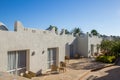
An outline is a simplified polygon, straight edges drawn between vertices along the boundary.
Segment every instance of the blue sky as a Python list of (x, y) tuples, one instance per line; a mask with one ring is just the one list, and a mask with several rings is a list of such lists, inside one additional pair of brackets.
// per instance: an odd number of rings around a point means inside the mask
[(120, 36), (120, 0), (0, 0), (0, 21), (4, 23), (8, 28), (9, 30), (13, 30), (14, 26), (14, 22), (17, 20), (21, 21), (25, 27), (35, 28), (40, 29), (46, 29), (50, 25), (54, 25), (58, 27), (60, 29), (64, 28), (70, 30), (74, 28), (75, 27), (79, 27), (81, 28), (83, 32), (89, 32), (93, 29), (96, 29), (99, 33), (109, 35), (113, 35)]

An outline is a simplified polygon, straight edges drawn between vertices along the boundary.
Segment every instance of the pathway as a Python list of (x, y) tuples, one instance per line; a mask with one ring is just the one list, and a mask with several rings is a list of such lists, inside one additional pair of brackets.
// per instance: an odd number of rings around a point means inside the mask
[(86, 80), (91, 76), (97, 76), (97, 78), (93, 80), (120, 80), (120, 66), (110, 66), (112, 67), (108, 67), (100, 70), (99, 71), (91, 72), (85, 77), (81, 80)]

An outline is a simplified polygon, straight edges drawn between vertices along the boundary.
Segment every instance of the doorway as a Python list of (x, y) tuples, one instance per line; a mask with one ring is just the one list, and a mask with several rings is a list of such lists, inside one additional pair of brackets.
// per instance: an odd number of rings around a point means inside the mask
[(27, 65), (28, 67), (27, 63), (28, 59), (27, 61), (27, 50), (23, 50), (19, 51), (8, 51), (8, 66), (7, 66), (8, 68), (8, 72), (12, 74), (15, 74), (20, 75), (20, 73), (24, 73), (27, 69)]
[(48, 69), (50, 69), (51, 65), (57, 65), (57, 48), (48, 48)]

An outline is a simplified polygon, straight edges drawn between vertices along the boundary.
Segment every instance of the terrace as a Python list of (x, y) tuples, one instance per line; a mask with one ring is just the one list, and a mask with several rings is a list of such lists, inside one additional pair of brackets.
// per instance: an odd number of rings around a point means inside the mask
[(14, 76), (10, 74), (3, 72), (0, 73), (0, 80), (14, 80), (14, 78), (17, 80), (80, 80), (85, 76), (90, 73), (91, 70), (94, 69), (105, 66), (105, 65), (109, 65), (107, 64), (94, 61), (91, 59), (85, 58), (81, 58), (83, 59), (73, 59), (68, 62), (70, 63), (67, 63), (66, 72), (60, 72), (56, 74), (46, 73), (43, 74), (37, 77), (34, 77), (31, 79), (26, 78), (18, 76)]

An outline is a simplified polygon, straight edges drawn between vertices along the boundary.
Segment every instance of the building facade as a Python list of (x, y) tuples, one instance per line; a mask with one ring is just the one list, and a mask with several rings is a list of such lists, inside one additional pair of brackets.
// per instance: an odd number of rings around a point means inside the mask
[[(89, 53), (89, 49), (90, 51), (92, 45), (90, 44), (100, 44), (101, 40), (102, 39), (98, 38), (88, 37), (88, 35), (84, 38), (79, 37), (75, 37), (72, 35), (66, 35), (64, 30), (63, 29), (62, 33), (56, 33), (55, 29), (53, 28), (51, 31), (47, 30), (41, 30), (26, 28), (23, 26), (21, 22), (17, 21), (14, 26), (14, 31), (0, 30), (0, 59), (1, 57), (0, 66), (0, 71), (6, 71), (13, 74), (17, 73), (18, 74), (27, 70), (28, 70), (32, 71), (36, 73), (43, 72), (49, 69), (52, 64), (56, 65), (60, 65), (59, 64), (60, 61), (64, 61), (64, 57), (66, 56), (70, 56), (73, 57), (75, 53), (79, 53), (79, 54), (87, 57), (91, 55), (91, 51)], [(92, 53), (96, 52), (94, 48)]]
[(100, 52), (100, 46), (102, 39), (101, 37), (92, 35), (88, 33), (82, 36), (77, 36), (77, 53), (78, 53), (82, 56), (87, 57), (91, 57), (99, 54)]

